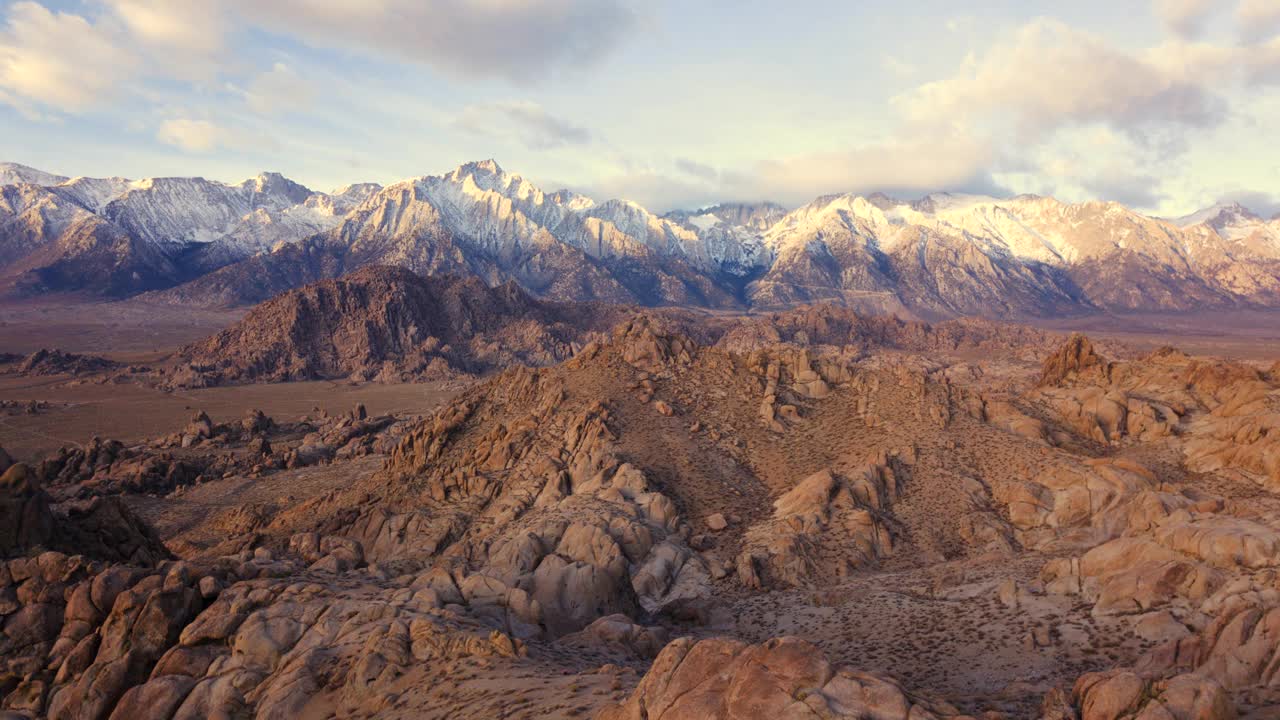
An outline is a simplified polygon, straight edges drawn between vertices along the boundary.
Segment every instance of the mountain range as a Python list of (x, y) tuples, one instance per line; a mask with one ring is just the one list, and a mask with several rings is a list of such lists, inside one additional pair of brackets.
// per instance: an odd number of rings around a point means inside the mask
[(151, 300), (221, 307), (257, 303), (290, 289), (373, 265), (396, 265), (427, 275), (448, 274), (478, 277), (490, 286), (513, 281), (541, 299), (729, 308), (775, 307), (829, 300), (861, 309), (930, 316), (1045, 316), (1103, 311), (1186, 311), (1209, 307), (1280, 307), (1280, 218), (1265, 219), (1236, 204), (1219, 205), (1177, 220), (1151, 217), (1114, 202), (1065, 203), (1050, 197), (1024, 195), (1008, 199), (939, 193), (909, 202), (880, 195), (830, 194), (791, 211), (771, 203), (729, 204), (659, 215), (627, 200), (598, 201), (568, 190), (548, 192), (490, 160), (389, 185), (359, 184), (319, 193), (272, 172), (233, 185), (197, 178), (67, 178), (15, 164), (0, 164), (0, 292), (14, 297), (68, 292), (116, 299), (144, 294)]

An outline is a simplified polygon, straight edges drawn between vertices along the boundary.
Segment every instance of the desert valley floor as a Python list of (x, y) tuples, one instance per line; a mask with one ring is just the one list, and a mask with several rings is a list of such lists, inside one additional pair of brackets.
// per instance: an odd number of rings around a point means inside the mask
[[(827, 305), (741, 315), (617, 308), (602, 312), (467, 295), (501, 290), (433, 286), (431, 319), (390, 298), (413, 297), (420, 279), (371, 271), (244, 312), (160, 310), (139, 301), (101, 304), (15, 303), (0, 309), (0, 445), (0, 680), (0, 718), (688, 718), (1005, 718), (1180, 720), (1280, 716), (1280, 315), (1261, 313), (1066, 319), (1034, 327), (965, 320), (929, 324), (868, 317)], [(395, 339), (421, 330), (432, 337), (406, 359)], [(329, 313), (326, 292), (367, 303)]]

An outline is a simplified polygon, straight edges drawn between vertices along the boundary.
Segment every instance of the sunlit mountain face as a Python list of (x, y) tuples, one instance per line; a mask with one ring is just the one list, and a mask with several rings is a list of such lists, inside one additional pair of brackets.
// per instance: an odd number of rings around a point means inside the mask
[(881, 195), (827, 195), (793, 210), (771, 203), (721, 205), (657, 214), (629, 200), (595, 200), (571, 191), (548, 192), (490, 160), (388, 185), (356, 184), (328, 193), (311, 190), (272, 172), (232, 185), (197, 178), (67, 179), (12, 164), (7, 173), (14, 182), (2, 188), (9, 293), (19, 296), (83, 290), (117, 298), (161, 290), (159, 297), (213, 306), (259, 301), (296, 285), (372, 265), (399, 265), (418, 272), (476, 275), (492, 284), (513, 280), (534, 294), (554, 299), (729, 308), (774, 307), (817, 301), (948, 315), (1039, 316), (1098, 311), (1178, 311), (1210, 307), (1269, 307), (1277, 301), (1280, 224), (1232, 203), (1173, 220), (1152, 217), (1115, 202), (1066, 203), (1043, 196), (996, 197), (935, 193), (910, 202)]

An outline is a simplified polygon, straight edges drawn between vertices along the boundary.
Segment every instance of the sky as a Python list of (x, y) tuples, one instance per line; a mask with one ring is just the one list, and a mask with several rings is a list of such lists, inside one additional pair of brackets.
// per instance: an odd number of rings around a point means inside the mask
[(1066, 201), (1115, 200), (1154, 214), (1181, 215), (1222, 200), (1239, 201), (1268, 216), (1280, 211), (1280, 0), (943, 1), (579, 0), (0, 0), (0, 158), (65, 175), (145, 177), (192, 174), (230, 182), (275, 170), (318, 190), (442, 173), (466, 161), (491, 158), (549, 190), (565, 186), (599, 199), (625, 197), (659, 211), (730, 201), (773, 200), (793, 208), (824, 194), (881, 192), (909, 199), (935, 191), (1052, 195)]

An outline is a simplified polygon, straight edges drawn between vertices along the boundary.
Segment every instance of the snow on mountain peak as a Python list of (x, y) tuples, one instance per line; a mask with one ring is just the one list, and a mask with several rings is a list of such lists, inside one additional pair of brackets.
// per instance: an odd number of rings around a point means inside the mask
[[(789, 262), (831, 253), (846, 259), (897, 256), (916, 251), (962, 252), (999, 262), (1066, 267), (1124, 250), (1173, 264), (1226, 255), (1280, 256), (1280, 225), (1262, 220), (1237, 203), (1224, 203), (1173, 221), (1151, 218), (1114, 202), (1063, 203), (1053, 198), (1026, 195), (1005, 199), (973, 194), (939, 192), (908, 202), (877, 193), (865, 196), (850, 193), (823, 196), (791, 212), (770, 203), (730, 203), (658, 215), (626, 198), (598, 202), (567, 189), (549, 193), (490, 159), (465, 163), (444, 174), (411, 179), (386, 188), (370, 183), (345, 186), (327, 194), (314, 192), (276, 172), (265, 172), (235, 185), (198, 178), (103, 179), (81, 178), (70, 180), (14, 164), (0, 164), (0, 182), (57, 181), (47, 188), (49, 198), (77, 212), (88, 211), (165, 253), (189, 251), (196, 242), (232, 259), (298, 241), (348, 222), (369, 224), (368, 237), (384, 234), (411, 243), (445, 235), (492, 258), (528, 257), (559, 243), (606, 262), (622, 258), (673, 259), (699, 272), (750, 277), (787, 255)], [(23, 192), (39, 195), (41, 189), (28, 187)]]
[(493, 158), (488, 159), (468, 162), (459, 166), (454, 172), (457, 177), (461, 177), (467, 175), (484, 175), (497, 176), (505, 174), (503, 170), (498, 163)]
[(549, 200), (568, 209), (573, 212), (578, 213), (584, 212), (596, 206), (595, 200), (567, 189), (560, 189), (547, 196)]
[(695, 215), (688, 218), (688, 221), (700, 230), (704, 232), (719, 224), (721, 220), (718, 216), (712, 213), (706, 213)]
[(1184, 228), (1202, 224), (1209, 224), (1217, 229), (1243, 221), (1257, 221), (1261, 219), (1247, 208), (1237, 202), (1225, 201), (1210, 206), (1191, 214), (1171, 220), (1175, 225)]
[(21, 184), (27, 184), (43, 186), (53, 186), (65, 182), (70, 178), (50, 173), (17, 163), (7, 162), (0, 162), (0, 185)]

